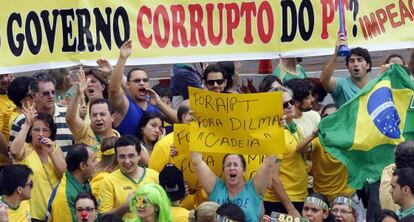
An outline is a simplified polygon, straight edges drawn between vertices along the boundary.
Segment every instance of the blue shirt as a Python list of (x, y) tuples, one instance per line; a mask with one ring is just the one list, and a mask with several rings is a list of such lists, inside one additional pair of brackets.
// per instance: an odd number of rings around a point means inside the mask
[(148, 102), (147, 106), (147, 110), (145, 111), (140, 108), (133, 100), (130, 96), (127, 96), (127, 97), (129, 104), (128, 110), (125, 116), (121, 122), (115, 129), (122, 135), (137, 135), (138, 128), (138, 124), (145, 112), (152, 112), (159, 113), (159, 110), (155, 107), (151, 105)]
[(346, 78), (342, 78), (338, 77), (337, 79), (336, 77), (336, 83), (334, 91), (331, 94), (335, 103), (338, 109), (340, 107), (348, 101), (350, 100), (362, 89), (353, 83), (350, 77)]
[(220, 205), (227, 203), (233, 203), (238, 205), (243, 211), (245, 215), (246, 222), (258, 222), (259, 220), (260, 213), (262, 209), (262, 198), (256, 191), (253, 184), (253, 180), (249, 180), (245, 185), (240, 193), (236, 197), (232, 198), (230, 197), (226, 186), (224, 182), (219, 178), (217, 178), (216, 183), (212, 191), (209, 196), (209, 200), (216, 202)]

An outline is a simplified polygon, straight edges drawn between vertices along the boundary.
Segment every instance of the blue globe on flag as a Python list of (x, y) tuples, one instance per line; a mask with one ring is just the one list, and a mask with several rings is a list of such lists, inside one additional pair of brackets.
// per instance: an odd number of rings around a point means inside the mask
[(393, 139), (397, 139), (401, 137), (401, 132), (399, 128), (399, 125), (401, 121), (394, 103), (392, 92), (390, 88), (386, 87), (382, 87), (375, 90), (368, 99), (367, 108), (370, 117), (380, 132), (384, 135), (388, 137)]

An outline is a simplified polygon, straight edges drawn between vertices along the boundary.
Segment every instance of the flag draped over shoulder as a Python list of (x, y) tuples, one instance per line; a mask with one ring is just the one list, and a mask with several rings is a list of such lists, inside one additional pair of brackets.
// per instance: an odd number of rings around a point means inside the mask
[(413, 102), (414, 84), (405, 70), (400, 65), (392, 65), (386, 72), (379, 77), (370, 81), (354, 98), (346, 103), (336, 112), (326, 117), (320, 122), (319, 129), (319, 138), (321, 143), (330, 154), (344, 164), (347, 168), (349, 173), (348, 184), (353, 188), (359, 189), (363, 186), (365, 182), (373, 182), (379, 179), (383, 168), (394, 161), (394, 147), (401, 142), (408, 140), (414, 140), (414, 106)]

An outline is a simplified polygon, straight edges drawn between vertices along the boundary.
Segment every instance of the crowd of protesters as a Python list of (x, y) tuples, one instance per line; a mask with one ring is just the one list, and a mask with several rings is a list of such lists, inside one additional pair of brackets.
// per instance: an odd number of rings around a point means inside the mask
[[(193, 117), (189, 104), (188, 87), (202, 88), (217, 93), (241, 93), (238, 88), (240, 62), (220, 62), (206, 65), (201, 72), (191, 64), (173, 64), (170, 86), (159, 84), (150, 89), (150, 77), (143, 68), (134, 68), (125, 74), (125, 65), (133, 49), (131, 41), (125, 42), (121, 48), (118, 61), (113, 68), (105, 58), (97, 60), (98, 68), (80, 68), (76, 70), (64, 68), (39, 72), (30, 77), (14, 78), (13, 74), (0, 74), (0, 222), (41, 221), (121, 221), (170, 222), (237, 221), (241, 222), (274, 221), (275, 213), (306, 219), (312, 222), (332, 221), (357, 222), (414, 221), (414, 142), (404, 141), (395, 148), (395, 162), (385, 168), (380, 180), (367, 182), (362, 190), (355, 190), (347, 185), (348, 173), (346, 167), (324, 150), (318, 138), (318, 123), (352, 99), (370, 80), (368, 74), (373, 67), (369, 51), (363, 48), (352, 48), (345, 61), (350, 75), (345, 78), (333, 76), (338, 62), (338, 46), (346, 43), (346, 39), (338, 38), (334, 53), (326, 64), (319, 78), (308, 78), (299, 58), (281, 58), (273, 73), (264, 77), (258, 88), (259, 92), (282, 92), (284, 119), (279, 123), (284, 128), (286, 151), (283, 155), (271, 155), (264, 158), (260, 167), (249, 181), (245, 179), (245, 172), (249, 167), (244, 156), (230, 153), (223, 156), (221, 175), (216, 175), (203, 160), (201, 153), (191, 152), (189, 158), (200, 185), (198, 189), (190, 189), (181, 169), (169, 162), (179, 154), (173, 143), (173, 123), (189, 124)], [(413, 80), (414, 70), (414, 51), (408, 63), (399, 55), (391, 55), (385, 59), (381, 73), (393, 64), (401, 65)], [(332, 96), (334, 104), (322, 104), (327, 93)], [(255, 94), (254, 86), (243, 90)]]

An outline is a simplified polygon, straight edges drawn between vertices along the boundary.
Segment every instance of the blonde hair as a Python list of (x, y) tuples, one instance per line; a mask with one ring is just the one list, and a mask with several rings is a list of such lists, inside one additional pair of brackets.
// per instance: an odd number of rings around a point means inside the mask
[[(112, 172), (119, 167), (118, 166), (118, 165), (115, 153), (111, 155), (102, 155), (102, 157), (97, 167), (97, 172)], [(116, 141), (118, 140), (118, 137), (108, 137), (104, 139), (103, 139), (100, 144), (100, 149), (103, 154), (106, 150), (114, 149)]]
[(219, 204), (215, 202), (208, 201), (200, 204), (197, 208), (190, 211), (189, 218), (189, 222), (209, 222), (214, 221), (216, 211), (219, 206)]

